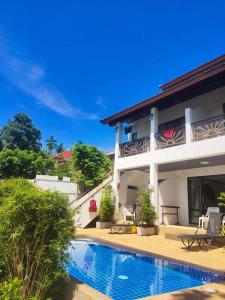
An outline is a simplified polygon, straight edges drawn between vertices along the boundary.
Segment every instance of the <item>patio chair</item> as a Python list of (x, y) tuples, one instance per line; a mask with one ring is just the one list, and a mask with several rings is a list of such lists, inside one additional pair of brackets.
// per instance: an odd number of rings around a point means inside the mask
[(110, 233), (121, 233), (119, 234), (127, 233), (131, 233), (131, 227), (133, 226), (137, 226), (137, 224), (135, 220), (133, 220), (127, 221), (125, 220), (121, 223), (117, 223), (113, 224), (110, 228)]
[(193, 235), (180, 235), (179, 238), (181, 238), (182, 244), (190, 250), (191, 247), (194, 243), (196, 241), (200, 249), (201, 247), (203, 243), (203, 242), (212, 244), (213, 240), (217, 237), (219, 237), (219, 235), (222, 231), (222, 218), (223, 214), (221, 213), (215, 212), (211, 212), (208, 219), (207, 228), (203, 228), (206, 230), (206, 234), (197, 234), (197, 233), (200, 228), (199, 226), (196, 231)]
[(218, 207), (208, 207), (206, 214), (200, 217), (199, 218), (199, 227), (204, 228), (204, 224), (207, 220), (208, 222), (209, 216), (209, 215), (211, 212), (215, 212), (219, 213), (220, 212), (220, 208)]
[(133, 206), (124, 206), (123, 209), (123, 213), (124, 221), (128, 220), (127, 219), (127, 217), (129, 217), (134, 220), (135, 220), (135, 211)]

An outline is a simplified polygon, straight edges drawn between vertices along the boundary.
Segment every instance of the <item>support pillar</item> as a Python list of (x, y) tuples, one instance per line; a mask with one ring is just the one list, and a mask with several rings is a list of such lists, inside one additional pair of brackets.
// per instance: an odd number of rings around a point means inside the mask
[(115, 194), (116, 202), (116, 206), (117, 212), (119, 209), (119, 197), (120, 179), (120, 171), (117, 170), (117, 164), (120, 154), (120, 145), (122, 142), (122, 123), (120, 122), (118, 122), (116, 128), (116, 133), (115, 152), (114, 166), (113, 179), (113, 187)]
[(191, 123), (192, 125), (192, 109), (190, 108), (186, 108), (185, 111), (185, 126), (186, 138), (186, 142), (187, 144), (192, 142), (193, 137), (192, 128)]
[(158, 109), (155, 107), (154, 106), (151, 110), (150, 119), (150, 151), (155, 151), (157, 144), (156, 145), (155, 133), (159, 132), (158, 131)]
[(157, 225), (159, 222), (158, 223), (159, 217), (159, 200), (158, 193), (159, 195), (158, 186), (158, 165), (152, 162), (150, 164), (150, 171), (149, 184), (149, 188), (152, 190), (151, 201), (153, 204), (155, 206), (158, 218), (157, 221)]

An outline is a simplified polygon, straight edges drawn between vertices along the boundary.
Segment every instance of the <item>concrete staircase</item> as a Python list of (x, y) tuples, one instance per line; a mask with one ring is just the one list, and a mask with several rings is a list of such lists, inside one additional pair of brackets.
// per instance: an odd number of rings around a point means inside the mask
[(71, 206), (77, 210), (75, 219), (75, 223), (76, 227), (83, 228), (87, 227), (89, 223), (91, 223), (97, 216), (97, 212), (89, 212), (90, 200), (93, 199), (96, 201), (97, 208), (99, 208), (99, 206), (101, 199), (102, 193), (102, 189), (106, 186), (112, 183), (112, 176), (111, 174), (108, 178), (92, 190), (83, 196), (79, 199), (75, 201), (71, 202)]

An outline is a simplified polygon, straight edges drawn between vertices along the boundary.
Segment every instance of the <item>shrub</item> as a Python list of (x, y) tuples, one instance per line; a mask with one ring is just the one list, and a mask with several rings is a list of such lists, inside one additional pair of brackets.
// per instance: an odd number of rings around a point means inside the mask
[(220, 207), (225, 207), (225, 192), (221, 192), (218, 198), (219, 201), (218, 204)]
[(7, 281), (0, 283), (0, 299), (9, 300), (23, 300), (22, 295), (22, 287), (21, 283), (18, 278), (15, 278), (8, 282), (5, 282)]
[(149, 227), (154, 226), (154, 224), (157, 218), (157, 214), (154, 206), (151, 201), (151, 198), (152, 190), (144, 188), (140, 188), (137, 193), (137, 203), (139, 207), (138, 222), (140, 226), (144, 227)]
[(98, 214), (101, 221), (107, 222), (111, 222), (113, 219), (113, 218), (115, 211), (115, 196), (111, 185), (108, 185), (103, 189), (102, 196), (100, 204), (100, 206)]
[(22, 286), (22, 299), (31, 299), (32, 296), (36, 296), (38, 300), (46, 299), (46, 295), (57, 281), (66, 275), (63, 267), (67, 260), (67, 255), (66, 250), (70, 241), (74, 237), (73, 212), (70, 208), (68, 200), (66, 196), (57, 192), (41, 191), (24, 179), (11, 179), (0, 183), (0, 268), (2, 275), (2, 281), (7, 281), (10, 283), (13, 278), (18, 278)]
[[(0, 299), (9, 300), (24, 300), (23, 296), (22, 295), (22, 285), (21, 281), (17, 278), (13, 278), (12, 280), (8, 281), (0, 282)], [(35, 296), (32, 296), (28, 299), (31, 300), (37, 300), (39, 299)], [(45, 300), (52, 300), (49, 298)]]

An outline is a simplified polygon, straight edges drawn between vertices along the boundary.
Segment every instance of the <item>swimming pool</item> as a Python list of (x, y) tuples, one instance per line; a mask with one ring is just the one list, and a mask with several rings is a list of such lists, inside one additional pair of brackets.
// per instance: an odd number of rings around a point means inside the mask
[(224, 275), (196, 268), (160, 258), (155, 256), (142, 254), (128, 251), (124, 249), (116, 248), (87, 239), (77, 239), (71, 243), (71, 247), (69, 248), (70, 262), (67, 266), (68, 273), (73, 277), (87, 284), (111, 298), (115, 300), (131, 300), (149, 296), (193, 287), (225, 279)]

